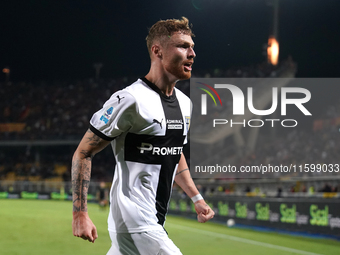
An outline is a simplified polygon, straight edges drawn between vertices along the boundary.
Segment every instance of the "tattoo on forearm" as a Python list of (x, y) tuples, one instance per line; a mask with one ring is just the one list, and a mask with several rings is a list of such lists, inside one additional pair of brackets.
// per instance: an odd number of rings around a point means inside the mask
[(84, 154), (84, 156), (86, 160), (91, 160), (93, 156), (90, 151), (86, 150), (81, 150), (80, 152), (83, 156)]
[(72, 164), (72, 178), (73, 200), (73, 211), (77, 212), (81, 211), (86, 212), (87, 210), (87, 197), (90, 181), (92, 157), (93, 157), (96, 151), (100, 146), (104, 145), (102, 141), (105, 141), (93, 133), (89, 128), (85, 137), (86, 146), (82, 148), (86, 148), (79, 151), (80, 155), (78, 154), (76, 158), (73, 159)]
[(185, 169), (184, 169), (180, 171), (177, 173), (175, 174), (178, 175), (185, 171), (190, 170), (187, 168)]
[(72, 178), (73, 200), (73, 211), (77, 212), (78, 211), (82, 211), (86, 212), (87, 210), (87, 195), (90, 181), (90, 177), (91, 169), (90, 171), (91, 162), (77, 159), (79, 160), (74, 160), (72, 163)]
[(89, 133), (93, 135), (89, 137), (87, 137), (87, 143), (89, 143), (89, 145), (94, 146), (100, 145), (99, 144), (102, 140), (101, 138), (96, 135), (90, 130), (88, 128), (87, 133)]

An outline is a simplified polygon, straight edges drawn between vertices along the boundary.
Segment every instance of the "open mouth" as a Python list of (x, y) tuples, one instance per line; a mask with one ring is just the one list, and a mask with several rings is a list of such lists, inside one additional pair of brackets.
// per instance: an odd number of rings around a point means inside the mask
[(188, 62), (184, 64), (184, 68), (189, 71), (193, 70), (192, 69), (192, 64), (194, 63), (190, 62)]

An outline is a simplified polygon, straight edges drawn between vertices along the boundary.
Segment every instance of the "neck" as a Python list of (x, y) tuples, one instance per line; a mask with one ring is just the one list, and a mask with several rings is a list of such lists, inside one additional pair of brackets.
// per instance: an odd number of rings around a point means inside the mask
[(163, 72), (162, 71), (158, 71), (154, 68), (150, 68), (150, 69), (149, 73), (145, 76), (145, 78), (157, 86), (161, 91), (161, 92), (167, 96), (171, 96), (173, 92), (173, 90), (178, 80), (174, 78), (170, 77)]

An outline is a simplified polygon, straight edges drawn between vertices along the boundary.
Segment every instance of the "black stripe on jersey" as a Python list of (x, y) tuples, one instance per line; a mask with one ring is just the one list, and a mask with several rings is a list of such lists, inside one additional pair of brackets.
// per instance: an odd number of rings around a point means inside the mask
[[(156, 196), (156, 204), (158, 223), (162, 225), (164, 224), (168, 208), (168, 204), (170, 199), (172, 187), (172, 180), (176, 164), (178, 164), (181, 155), (179, 155), (177, 159), (165, 164), (162, 164), (160, 172), (158, 186)], [(179, 142), (182, 147), (185, 138), (183, 135), (184, 124), (182, 115), (178, 100), (177, 99), (171, 103), (165, 100), (161, 100), (163, 108), (165, 114), (166, 124), (166, 137), (168, 137), (174, 141)], [(182, 120), (182, 129), (168, 129), (168, 120)]]
[[(165, 136), (144, 135), (129, 133), (126, 135), (125, 142), (125, 160), (147, 164), (160, 164), (161, 166), (156, 194), (156, 205), (158, 223), (162, 225), (164, 224), (172, 189), (172, 180), (175, 168), (179, 161), (181, 154), (185, 137), (183, 134), (184, 125), (183, 121), (183, 117), (175, 92), (169, 97), (163, 94), (156, 86), (144, 78), (142, 80), (151, 88), (157, 92), (160, 96), (165, 118), (166, 131)], [(175, 121), (178, 126), (176, 129), (171, 129), (171, 121)], [(182, 128), (178, 128), (180, 124)]]
[(89, 129), (95, 134), (104, 140), (109, 141), (111, 141), (115, 139), (117, 137), (109, 137), (105, 135), (98, 130), (90, 124)]
[(178, 137), (172, 135), (158, 136), (141, 134), (127, 133), (125, 140), (125, 149), (124, 147), (125, 161), (137, 162), (145, 164), (154, 164), (161, 165), (165, 163), (165, 161), (176, 161), (178, 164), (179, 157), (182, 151), (184, 138), (183, 134), (179, 137)]

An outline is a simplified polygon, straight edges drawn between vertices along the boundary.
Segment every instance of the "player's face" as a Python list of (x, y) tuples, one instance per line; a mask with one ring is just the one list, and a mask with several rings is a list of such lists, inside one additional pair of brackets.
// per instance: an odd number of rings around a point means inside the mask
[(194, 43), (190, 35), (186, 35), (178, 32), (173, 34), (167, 44), (163, 49), (163, 61), (164, 69), (169, 73), (176, 77), (176, 78), (181, 80), (185, 79), (189, 79), (191, 76), (192, 65), (194, 61), (196, 55), (193, 49)]

